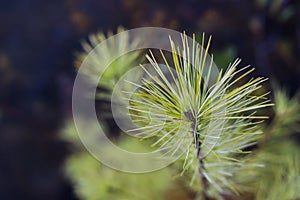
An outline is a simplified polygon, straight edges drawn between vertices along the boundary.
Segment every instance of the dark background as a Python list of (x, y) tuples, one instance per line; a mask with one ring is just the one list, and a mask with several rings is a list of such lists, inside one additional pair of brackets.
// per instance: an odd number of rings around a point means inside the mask
[(300, 2), (284, 0), (256, 0), (252, 1), (236, 0), (214, 0), (210, 1), (190, 0), (74, 0), (2, 0), (0, 4), (0, 200), (39, 199), (49, 200), (60, 199), (75, 199), (72, 186), (63, 175), (62, 165), (68, 153), (67, 145), (58, 139), (58, 134), (67, 119), (71, 117), (71, 100), (72, 84), (76, 74), (73, 66), (74, 58), (74, 52), (80, 50), (80, 40), (97, 31), (115, 30), (120, 25), (128, 29), (144, 26), (156, 26), (170, 28), (180, 31), (186, 30), (188, 34), (205, 32), (213, 35), (212, 51), (215, 55), (217, 64), (221, 65), (226, 64), (237, 56), (243, 59), (242, 65), (251, 64), (257, 68), (256, 73), (269, 78), (278, 85), (287, 89), (290, 95), (296, 92), (300, 84)]

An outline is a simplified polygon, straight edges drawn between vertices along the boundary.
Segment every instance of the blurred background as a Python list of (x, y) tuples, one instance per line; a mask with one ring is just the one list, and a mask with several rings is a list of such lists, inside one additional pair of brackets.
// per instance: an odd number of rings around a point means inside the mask
[(149, 1), (133, 0), (8, 0), (0, 0), (0, 200), (39, 199), (77, 199), (74, 193), (74, 188), (64, 175), (62, 166), (69, 153), (67, 144), (59, 139), (58, 135), (66, 120), (71, 117), (71, 102), (72, 86), (76, 73), (74, 66), (75, 52), (81, 50), (80, 40), (87, 38), (90, 33), (101, 31), (116, 30), (120, 25), (128, 29), (145, 26), (153, 26), (169, 28), (180, 31), (185, 31), (189, 34), (205, 32), (213, 35), (211, 52), (214, 56), (218, 65), (224, 66), (237, 57), (242, 58), (242, 65), (250, 64), (256, 68), (256, 73), (262, 76), (269, 77), (271, 82), (287, 89), (290, 96), (296, 93), (300, 85), (300, 1), (294, 0), (255, 0), (251, 1), (235, 0), (212, 0), (208, 1), (192, 0), (153, 0)]

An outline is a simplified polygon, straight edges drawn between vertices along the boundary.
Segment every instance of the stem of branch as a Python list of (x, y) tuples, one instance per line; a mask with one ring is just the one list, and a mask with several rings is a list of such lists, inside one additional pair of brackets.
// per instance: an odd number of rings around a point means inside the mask
[(197, 119), (196, 119), (191, 111), (188, 111), (184, 113), (187, 118), (192, 122), (191, 127), (192, 128), (194, 141), (195, 147), (197, 150), (198, 169), (200, 181), (202, 188), (201, 195), (203, 200), (209, 200), (209, 198), (207, 194), (208, 188), (208, 182), (204, 174), (204, 170), (205, 170), (204, 166), (203, 157), (201, 150), (201, 141), (200, 143), (197, 127)]

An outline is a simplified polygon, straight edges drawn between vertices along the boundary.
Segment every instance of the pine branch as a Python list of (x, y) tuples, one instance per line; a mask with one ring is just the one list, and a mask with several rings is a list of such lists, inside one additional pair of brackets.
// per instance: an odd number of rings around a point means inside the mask
[[(228, 190), (238, 194), (238, 188), (230, 177), (240, 168), (244, 167), (242, 157), (250, 152), (244, 151), (247, 147), (256, 144), (261, 135), (257, 124), (262, 121), (252, 121), (268, 117), (255, 115), (257, 110), (272, 105), (266, 97), (267, 93), (259, 96), (253, 95), (261, 86), (266, 79), (262, 78), (253, 78), (241, 85), (236, 84), (254, 70), (247, 66), (237, 71), (237, 65), (241, 62), (238, 58), (223, 74), (222, 70), (215, 79), (211, 73), (213, 61), (206, 60), (208, 56), (209, 41), (206, 49), (201, 48), (194, 40), (193, 44), (188, 43), (187, 37), (183, 34), (182, 39), (183, 50), (178, 48), (170, 38), (173, 57), (173, 61), (169, 62), (161, 51), (161, 55), (167, 68), (163, 71), (152, 53), (147, 58), (154, 69), (154, 73), (149, 69), (143, 68), (147, 76), (139, 86), (139, 91), (132, 93), (129, 109), (135, 114), (131, 116), (140, 128), (134, 129), (146, 137), (154, 137), (158, 138), (154, 145), (158, 145), (160, 150), (164, 152), (165, 157), (172, 156), (181, 151), (186, 155), (184, 159), (183, 171), (195, 170), (193, 178), (198, 174), (201, 185), (202, 198), (207, 199), (212, 195), (217, 198), (223, 192)], [(143, 122), (151, 121), (150, 125)], [(173, 66), (168, 65), (173, 62)]]

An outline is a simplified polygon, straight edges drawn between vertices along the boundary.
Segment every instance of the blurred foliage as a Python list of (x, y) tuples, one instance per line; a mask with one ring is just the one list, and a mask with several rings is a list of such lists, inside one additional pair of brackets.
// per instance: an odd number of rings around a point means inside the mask
[[(76, 192), (81, 199), (94, 200), (120, 199), (129, 200), (140, 200), (165, 199), (169, 190), (173, 187), (173, 179), (171, 175), (171, 170), (168, 168), (155, 172), (144, 174), (129, 174), (117, 171), (101, 164), (100, 162), (93, 157), (83, 148), (78, 148), (80, 141), (75, 139), (76, 135), (76, 130), (70, 131), (70, 128), (67, 132), (68, 136), (73, 135), (72, 144), (77, 146), (74, 150), (76, 153), (67, 160), (66, 165), (66, 172), (75, 186)], [(139, 152), (148, 151), (147, 146), (143, 145), (138, 141), (126, 139), (119, 139), (119, 143), (115, 144), (121, 147), (125, 145), (136, 150)]]
[(259, 163), (261, 166), (252, 171), (248, 170), (244, 171), (237, 175), (236, 179), (240, 179), (244, 184), (248, 185), (248, 188), (244, 188), (245, 190), (254, 194), (256, 200), (295, 200), (300, 197), (299, 191), (300, 189), (300, 148), (294, 141), (285, 139), (279, 141), (270, 141), (258, 152), (256, 156), (252, 158), (251, 163)]
[(287, 92), (286, 91), (281, 89), (277, 89), (274, 93), (275, 103), (276, 101), (276, 106), (274, 107), (274, 111), (275, 115), (271, 125), (269, 126), (267, 130), (267, 134), (272, 134), (273, 137), (277, 137), (286, 136), (292, 135), (296, 133), (300, 134), (300, 105), (299, 101), (300, 97), (300, 92), (299, 92), (291, 98), (288, 98)]
[(68, 167), (67, 172), (72, 179), (77, 193), (82, 199), (95, 200), (119, 199), (130, 200), (140, 200), (165, 199), (167, 189), (171, 186), (171, 178), (167, 170), (156, 172), (140, 175), (122, 173), (101, 165), (98, 161), (91, 157), (89, 154), (83, 153), (70, 158), (67, 164)]
[[(91, 34), (88, 41), (83, 41), (82, 46), (85, 52), (78, 52), (76, 58), (75, 65), (77, 69), (82, 65), (86, 66), (87, 71), (83, 72), (88, 75), (91, 80), (98, 82), (98, 76), (94, 77), (93, 74), (97, 74), (101, 73), (101, 78), (99, 82), (99, 86), (105, 89), (112, 90), (118, 80), (130, 69), (137, 66), (141, 63), (141, 51), (136, 50), (139, 43), (135, 38), (132, 42), (130, 37), (129, 39), (129, 34), (125, 32), (124, 28), (119, 27), (116, 33), (117, 34), (123, 32), (119, 37), (110, 37), (116, 35), (110, 31), (105, 35), (102, 33)], [(123, 52), (131, 50), (131, 48), (135, 50), (130, 52), (123, 55), (118, 55)], [(106, 63), (109, 66), (105, 66)]]
[(274, 110), (274, 116), (270, 124), (266, 125), (264, 129), (265, 135), (260, 144), (258, 149), (254, 152), (255, 156), (250, 159), (250, 163), (257, 163), (262, 166), (253, 171), (242, 171), (237, 175), (236, 179), (244, 183), (248, 184), (248, 188), (243, 188), (247, 191), (253, 193), (256, 200), (295, 200), (300, 198), (300, 147), (295, 140), (299, 133), (300, 120), (299, 116), (300, 106), (300, 100), (297, 93), (293, 98), (289, 98), (284, 90), (280, 89), (276, 89), (274, 92), (274, 99), (275, 103)]

